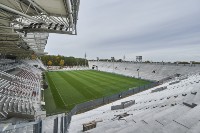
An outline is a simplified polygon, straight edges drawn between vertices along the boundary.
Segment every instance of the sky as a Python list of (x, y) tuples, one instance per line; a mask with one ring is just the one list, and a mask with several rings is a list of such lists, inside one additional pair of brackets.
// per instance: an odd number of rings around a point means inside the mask
[(50, 34), (45, 51), (52, 55), (59, 55), (79, 57), (85, 58), (84, 57), (86, 51), (87, 59), (96, 59), (97, 56), (101, 59), (109, 59), (114, 56), (117, 59), (123, 59), (124, 54), (126, 60), (134, 61), (136, 56), (143, 56), (143, 60), (156, 61), (200, 61), (200, 0), (81, 0), (80, 3), (79, 15), (77, 27), (78, 33), (76, 36), (74, 35)]

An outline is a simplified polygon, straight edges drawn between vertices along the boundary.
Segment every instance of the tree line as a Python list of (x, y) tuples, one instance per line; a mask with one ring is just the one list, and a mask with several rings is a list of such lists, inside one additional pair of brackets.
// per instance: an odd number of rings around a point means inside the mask
[(67, 57), (59, 55), (45, 55), (41, 57), (41, 59), (44, 65), (49, 66), (86, 66), (84, 65), (88, 66), (88, 61), (82, 58), (77, 58), (70, 56), (71, 57)]

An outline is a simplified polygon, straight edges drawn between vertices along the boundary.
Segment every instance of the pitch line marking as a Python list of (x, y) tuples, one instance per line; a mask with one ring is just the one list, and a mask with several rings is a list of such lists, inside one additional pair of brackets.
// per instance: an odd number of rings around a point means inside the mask
[(59, 92), (53, 80), (51, 79), (57, 91), (63, 102), (65, 106), (66, 108), (67, 106)]

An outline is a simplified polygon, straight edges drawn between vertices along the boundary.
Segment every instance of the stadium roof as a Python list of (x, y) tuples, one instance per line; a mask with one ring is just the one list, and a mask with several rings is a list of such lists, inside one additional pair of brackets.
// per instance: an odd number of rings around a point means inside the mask
[(38, 55), (45, 54), (44, 49), (47, 42), (49, 33), (54, 33), (74, 35), (77, 34), (76, 30), (76, 26), (78, 14), (80, 0), (22, 0), (2, 0), (0, 3), (0, 54), (11, 54), (21, 56), (25, 55), (26, 56), (34, 53)]

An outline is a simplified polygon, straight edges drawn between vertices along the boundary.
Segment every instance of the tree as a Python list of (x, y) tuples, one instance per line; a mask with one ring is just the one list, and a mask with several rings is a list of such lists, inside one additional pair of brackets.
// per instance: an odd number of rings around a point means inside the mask
[(146, 62), (145, 60), (145, 63), (149, 63), (151, 62), (147, 60)]
[[(80, 64), (85, 64), (85, 59), (81, 58), (77, 58), (70, 56), (71, 57), (67, 57), (60, 55), (55, 56), (57, 55), (45, 55), (41, 57), (42, 62), (46, 65), (49, 66), (48, 62), (50, 61), (52, 62), (51, 66), (67, 66), (65, 65), (70, 66), (74, 66)], [(64, 60), (64, 64), (62, 65), (60, 65), (60, 61), (63, 60)], [(88, 61), (86, 61), (86, 65), (88, 65)]]
[(64, 60), (61, 59), (59, 64), (62, 68), (64, 65)]
[(32, 60), (35, 60), (36, 59), (36, 55), (34, 54), (32, 54), (31, 57)]
[(47, 66), (51, 66), (52, 65), (52, 61), (49, 60), (47, 64), (49, 65)]

